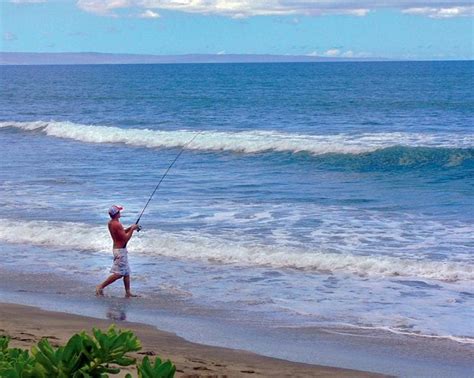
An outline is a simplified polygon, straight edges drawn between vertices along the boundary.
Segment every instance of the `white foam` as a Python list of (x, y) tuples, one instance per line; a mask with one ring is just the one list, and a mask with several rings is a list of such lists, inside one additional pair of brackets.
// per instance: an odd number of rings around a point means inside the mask
[[(296, 153), (303, 152), (318, 155), (330, 153), (357, 154), (371, 152), (384, 148), (400, 145), (412, 147), (472, 148), (474, 144), (474, 134), (464, 135), (445, 133), (430, 134), (426, 133), (405, 133), (401, 132), (387, 133), (373, 133), (322, 135), (310, 135), (272, 131), (248, 131), (238, 132), (202, 131), (198, 137), (188, 146), (189, 149), (213, 151), (227, 151), (243, 153), (259, 153), (267, 151), (288, 152)], [(0, 122), (0, 128), (12, 127), (29, 131), (40, 131), (49, 136), (70, 139), (88, 143), (115, 143), (148, 148), (173, 148), (183, 146), (195, 135), (196, 131), (179, 130), (175, 131), (164, 131), (144, 129), (126, 129), (117, 127), (93, 125), (86, 125), (69, 122), (52, 122), (37, 121), (35, 122)]]
[[(401, 276), (450, 281), (474, 280), (474, 265), (466, 262), (446, 262), (384, 256), (360, 256), (347, 253), (336, 253), (314, 250), (306, 250), (284, 246), (273, 246), (231, 241), (221, 237), (212, 237), (193, 232), (179, 233), (169, 233), (158, 230), (147, 230), (135, 237), (131, 243), (134, 253), (152, 256), (165, 256), (184, 260), (191, 259), (221, 263), (228, 263), (249, 266), (269, 266), (277, 268), (291, 268), (320, 271), (347, 273), (366, 276)], [(0, 218), (0, 240), (4, 242), (47, 246), (75, 250), (109, 251), (111, 243), (106, 231), (93, 226), (82, 223), (35, 221), (18, 222)]]
[[(474, 344), (474, 339), (470, 337), (461, 337), (449, 335), (443, 335), (427, 334), (405, 331), (385, 326), (363, 326), (344, 323), (337, 323), (324, 327), (325, 332), (334, 334), (360, 336), (359, 330), (378, 331), (388, 332), (393, 334), (424, 338), (439, 340), (448, 340), (464, 344)], [(304, 328), (299, 325), (297, 326), (279, 326), (279, 328)], [(350, 330), (354, 330), (354, 333), (350, 333)]]

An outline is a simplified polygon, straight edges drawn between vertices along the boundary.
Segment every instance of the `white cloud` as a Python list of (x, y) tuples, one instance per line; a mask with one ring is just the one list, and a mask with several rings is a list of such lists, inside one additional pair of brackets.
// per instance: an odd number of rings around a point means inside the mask
[(17, 40), (17, 36), (14, 33), (10, 32), (4, 32), (3, 36), (3, 40), (6, 41), (13, 41)]
[(364, 52), (355, 52), (352, 50), (348, 50), (344, 51), (340, 49), (334, 48), (327, 50), (321, 54), (316, 51), (313, 51), (305, 55), (315, 57), (339, 58), (368, 58), (373, 57), (373, 54), (368, 53)]
[(77, 6), (81, 9), (87, 12), (96, 14), (104, 16), (117, 16), (113, 11), (117, 9), (128, 8), (136, 5), (136, 1), (130, 0), (77, 0)]
[(279, 16), (294, 15), (319, 15), (335, 13), (336, 14), (348, 14), (358, 16), (362, 16), (367, 14), (370, 10), (361, 7), (354, 0), (354, 6), (344, 7), (340, 6), (339, 3), (348, 3), (344, 0), (310, 0), (302, 1), (280, 0), (136, 0), (135, 3), (139, 6), (146, 6), (150, 8), (157, 8), (195, 13), (210, 14), (216, 14), (238, 18), (256, 16), (281, 15)]
[(330, 57), (336, 57), (341, 55), (341, 51), (338, 49), (330, 49), (323, 53), (323, 56)]
[(463, 16), (474, 16), (474, 6), (457, 6), (453, 7), (417, 7), (409, 8), (402, 10), (403, 13), (417, 15), (427, 16), (433, 18), (449, 18)]
[(370, 9), (364, 8), (359, 8), (357, 9), (349, 9), (341, 13), (346, 13), (350, 15), (361, 17), (365, 16), (366, 15), (370, 12)]
[(160, 18), (160, 15), (157, 13), (151, 10), (146, 10), (146, 11), (140, 14), (139, 17), (139, 18), (152, 19), (156, 18)]
[[(105, 16), (114, 16), (118, 17), (117, 10), (126, 9), (132, 14), (138, 10), (144, 10), (145, 13), (156, 9), (178, 11), (208, 15), (213, 14), (236, 18), (276, 15), (283, 16), (313, 16), (339, 14), (362, 17), (374, 10), (381, 9), (398, 9), (405, 13), (438, 18), (454, 17), (466, 15), (473, 15), (473, 9), (472, 0), (428, 0), (387, 0), (381, 1), (369, 0), (236, 0), (77, 0), (77, 6), (84, 11)], [(42, 1), (40, 0), (13, 0), (17, 1)]]
[(48, 0), (10, 0), (11, 3), (18, 4), (29, 4), (40, 3), (44, 3)]

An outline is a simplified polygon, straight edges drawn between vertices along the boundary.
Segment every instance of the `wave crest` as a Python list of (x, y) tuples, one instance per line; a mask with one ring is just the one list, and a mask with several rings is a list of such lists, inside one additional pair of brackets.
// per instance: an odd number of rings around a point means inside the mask
[[(445, 133), (428, 134), (424, 133), (373, 133), (321, 135), (313, 135), (256, 130), (235, 132), (225, 131), (201, 131), (200, 135), (186, 148), (195, 150), (216, 151), (225, 151), (250, 154), (270, 151), (296, 153), (304, 152), (313, 155), (338, 154), (361, 154), (368, 153), (397, 146), (439, 148), (472, 149), (474, 145), (474, 135), (464, 135)], [(37, 121), (33, 122), (0, 122), (0, 128), (15, 128), (27, 131), (41, 132), (49, 136), (74, 140), (89, 143), (100, 143), (123, 144), (137, 147), (154, 148), (176, 148), (185, 145), (197, 132), (188, 130), (166, 131), (132, 128), (128, 129), (110, 126), (88, 125), (66, 122), (50, 122)]]
[[(151, 256), (163, 256), (186, 260), (191, 259), (219, 263), (252, 266), (270, 266), (276, 268), (289, 268), (329, 272), (353, 274), (364, 276), (399, 276), (450, 281), (474, 280), (474, 266), (468, 263), (407, 259), (385, 256), (360, 256), (347, 253), (335, 253), (311, 250), (301, 250), (284, 246), (273, 246), (232, 242), (222, 238), (206, 236), (196, 233), (168, 233), (153, 229), (144, 231), (132, 241), (133, 252)], [(0, 219), (0, 240), (9, 243), (37, 245), (84, 251), (103, 251), (109, 253), (110, 241), (106, 230), (97, 232), (97, 228), (83, 223), (39, 221), (30, 221), (22, 222)]]

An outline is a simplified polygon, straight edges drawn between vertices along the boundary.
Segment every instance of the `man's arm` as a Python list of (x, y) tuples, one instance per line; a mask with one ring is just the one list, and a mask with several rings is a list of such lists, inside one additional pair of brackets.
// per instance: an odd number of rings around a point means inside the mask
[(141, 230), (141, 226), (138, 225), (138, 224), (134, 224), (124, 230), (126, 233), (130, 231), (133, 227), (133, 229), (139, 231)]
[(116, 240), (121, 242), (125, 245), (126, 245), (132, 236), (134, 231), (138, 226), (134, 224), (126, 229), (124, 229), (122, 225), (120, 223), (116, 223), (118, 224), (113, 225), (114, 231), (115, 236), (116, 234)]
[(139, 227), (135, 224), (132, 225), (126, 229), (123, 229), (123, 226), (122, 228), (125, 234), (126, 238), (126, 243), (130, 240), (133, 234), (133, 232)]

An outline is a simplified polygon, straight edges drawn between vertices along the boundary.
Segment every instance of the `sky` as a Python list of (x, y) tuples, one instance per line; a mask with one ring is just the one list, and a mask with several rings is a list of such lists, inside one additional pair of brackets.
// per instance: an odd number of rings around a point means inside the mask
[(471, 0), (229, 0), (0, 0), (0, 52), (91, 52), (165, 55), (184, 54), (259, 54), (304, 55), (329, 57), (407, 59), (474, 59), (474, 4)]

